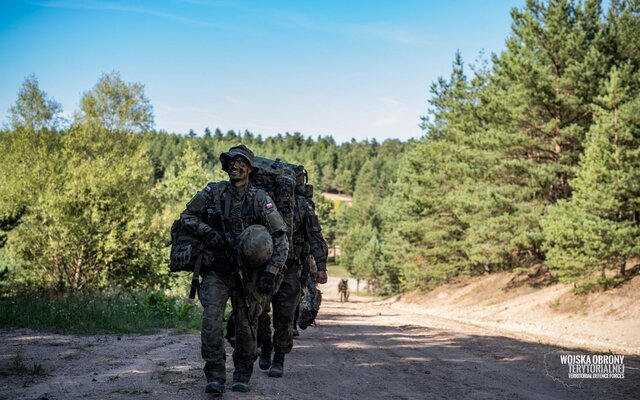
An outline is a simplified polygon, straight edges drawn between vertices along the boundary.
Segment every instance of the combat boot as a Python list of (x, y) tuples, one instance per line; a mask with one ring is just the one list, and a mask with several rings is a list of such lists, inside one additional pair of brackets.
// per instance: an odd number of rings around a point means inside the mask
[(235, 381), (232, 385), (232, 391), (237, 392), (245, 392), (243, 393), (249, 392), (250, 389), (248, 383), (239, 381)]
[(225, 390), (224, 383), (221, 379), (215, 379), (209, 382), (208, 382), (205, 388), (205, 393), (220, 394), (224, 393)]
[(261, 349), (260, 353), (259, 362), (259, 368), (262, 370), (268, 370), (271, 365), (271, 349), (268, 349), (263, 346)]
[(268, 373), (269, 377), (282, 377), (283, 375), (284, 363), (284, 353), (280, 353), (276, 352), (274, 355), (273, 362), (270, 369)]

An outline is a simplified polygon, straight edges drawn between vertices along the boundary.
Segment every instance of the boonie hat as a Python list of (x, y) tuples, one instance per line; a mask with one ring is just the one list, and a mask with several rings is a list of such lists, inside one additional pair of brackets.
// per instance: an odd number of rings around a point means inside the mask
[(237, 146), (231, 147), (228, 152), (221, 153), (220, 158), (222, 169), (226, 172), (228, 172), (228, 161), (236, 157), (237, 156), (241, 156), (247, 160), (251, 167), (255, 169), (255, 157), (253, 152), (246, 146), (241, 144)]

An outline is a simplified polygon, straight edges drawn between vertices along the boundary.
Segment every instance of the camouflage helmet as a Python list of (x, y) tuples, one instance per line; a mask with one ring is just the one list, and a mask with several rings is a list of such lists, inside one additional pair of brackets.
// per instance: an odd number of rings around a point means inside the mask
[(256, 224), (248, 227), (239, 235), (239, 249), (244, 263), (248, 268), (258, 269), (264, 267), (271, 259), (273, 252), (273, 243), (271, 235), (265, 226)]
[(232, 159), (237, 156), (241, 156), (246, 159), (252, 168), (256, 169), (255, 161), (255, 157), (253, 152), (249, 148), (242, 144), (230, 148), (228, 152), (221, 153), (220, 158), (222, 169), (226, 172), (228, 172), (228, 161)]

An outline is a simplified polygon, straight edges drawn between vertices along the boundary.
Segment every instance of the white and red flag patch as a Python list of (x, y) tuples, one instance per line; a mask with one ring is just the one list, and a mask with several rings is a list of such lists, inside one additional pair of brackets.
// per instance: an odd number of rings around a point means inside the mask
[(269, 210), (273, 208), (274, 207), (273, 203), (269, 202), (270, 203), (267, 203), (265, 207), (266, 207), (267, 210)]

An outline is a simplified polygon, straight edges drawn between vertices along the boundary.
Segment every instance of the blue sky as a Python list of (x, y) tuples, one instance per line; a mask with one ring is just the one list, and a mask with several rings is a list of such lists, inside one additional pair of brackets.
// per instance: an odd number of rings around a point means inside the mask
[(420, 137), (419, 117), (427, 112), (430, 84), (440, 76), (449, 76), (455, 51), (460, 50), (467, 65), (475, 62), (482, 50), (487, 54), (502, 51), (510, 29), (510, 8), (523, 6), (525, 0), (377, 1), (225, 1), (210, 0), (122, 1), (109, 0), (5, 1), (0, 1), (0, 122), (7, 123), (7, 114), (25, 77), (32, 73), (38, 77), (41, 88), (63, 105), (65, 114), (70, 115), (77, 110), (82, 93), (92, 88), (103, 72), (119, 71), (125, 81), (143, 83), (154, 108), (156, 129), (184, 133), (191, 129), (201, 134), (205, 127), (251, 131), (264, 136), (297, 131), (307, 136), (331, 135), (338, 141)]

